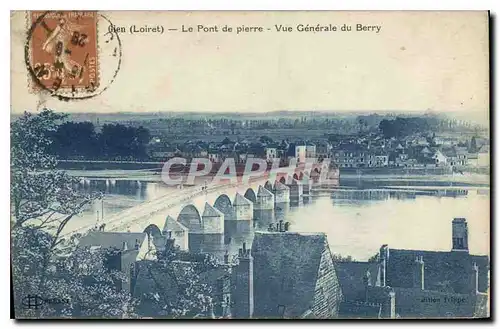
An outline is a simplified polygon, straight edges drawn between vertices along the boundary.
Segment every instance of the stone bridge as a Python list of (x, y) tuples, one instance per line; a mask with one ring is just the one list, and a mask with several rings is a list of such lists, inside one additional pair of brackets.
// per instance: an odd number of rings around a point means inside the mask
[[(204, 187), (200, 186), (189, 187), (171, 192), (159, 198), (139, 205), (109, 216), (103, 221), (105, 231), (131, 232), (140, 232), (147, 231), (159, 233), (173, 232), (177, 240), (183, 249), (187, 249), (187, 234), (223, 234), (225, 225), (235, 225), (251, 223), (255, 211), (273, 210), (276, 204), (286, 204), (297, 205), (301, 203), (304, 195), (308, 195), (311, 190), (313, 183), (318, 181), (322, 170), (321, 164), (311, 167), (311, 172), (297, 168), (285, 168), (273, 169), (266, 174), (255, 179), (250, 179), (248, 183), (218, 184)], [(90, 229), (96, 226), (93, 224), (65, 234), (67, 236), (77, 233), (83, 234)], [(338, 178), (338, 170), (330, 174), (328, 178)], [(182, 246), (182, 240), (186, 240), (186, 246)]]

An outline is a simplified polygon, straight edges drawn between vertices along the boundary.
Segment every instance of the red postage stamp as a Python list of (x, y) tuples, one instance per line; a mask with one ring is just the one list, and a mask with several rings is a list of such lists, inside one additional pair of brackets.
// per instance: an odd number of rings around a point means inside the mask
[(67, 91), (72, 93), (95, 90), (99, 85), (99, 69), (97, 37), (97, 12), (91, 11), (52, 11), (48, 12), (34, 11), (29, 13), (31, 26), (29, 38), (29, 52), (31, 71), (33, 77), (35, 90), (45, 89), (52, 92)]

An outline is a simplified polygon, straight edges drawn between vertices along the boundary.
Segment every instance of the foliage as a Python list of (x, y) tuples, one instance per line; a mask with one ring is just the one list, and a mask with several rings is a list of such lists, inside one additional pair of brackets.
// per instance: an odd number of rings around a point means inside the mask
[(379, 259), (379, 254), (377, 253), (375, 254), (368, 259), (368, 262), (377, 262)]
[(431, 124), (427, 118), (413, 117), (406, 118), (402, 117), (398, 117), (393, 120), (389, 120), (385, 119), (380, 121), (379, 128), (385, 138), (400, 138), (413, 135), (417, 133), (425, 133), (431, 129)]
[[(39, 317), (45, 318), (60, 317), (130, 318), (136, 315), (131, 311), (135, 305), (129, 293), (118, 290), (117, 283), (125, 279), (123, 273), (115, 270), (109, 270), (103, 266), (105, 259), (105, 254), (98, 252), (92, 252), (88, 249), (64, 250), (59, 249), (51, 250), (52, 235), (42, 230), (28, 226), (16, 228), (12, 233), (13, 241), (13, 254), (16, 258), (13, 262), (13, 273), (15, 296), (16, 301), (22, 300), (31, 295), (35, 295), (45, 299), (59, 299), (60, 303), (44, 303), (39, 309), (27, 308), (20, 302), (15, 302), (16, 317), (20, 318)], [(51, 261), (45, 263), (47, 256)]]
[[(12, 213), (11, 218), (12, 270), (14, 290), (16, 317), (91, 316), (106, 316), (119, 317), (126, 313), (129, 297), (117, 291), (109, 284), (116, 279), (110, 273), (106, 274), (98, 271), (89, 277), (95, 278), (90, 285), (88, 276), (78, 268), (67, 264), (99, 264), (94, 255), (77, 253), (66, 255), (74, 249), (75, 241), (66, 241), (60, 235), (69, 221), (101, 195), (82, 193), (75, 188), (77, 179), (55, 169), (57, 163), (55, 157), (49, 154), (52, 140), (51, 136), (56, 131), (60, 120), (65, 117), (46, 109), (37, 114), (26, 113), (11, 124), (11, 191)], [(21, 303), (30, 295), (36, 295), (42, 298), (57, 298), (69, 301), (54, 305), (46, 303), (41, 307), (34, 309), (25, 308)], [(67, 266), (60, 267), (61, 258), (65, 260)], [(66, 243), (67, 251), (62, 247)], [(92, 308), (88, 306), (93, 305), (98, 308)]]
[(53, 142), (50, 148), (50, 152), (60, 158), (67, 159), (84, 158), (97, 159), (130, 159), (141, 160), (147, 158), (146, 147), (151, 138), (149, 131), (141, 126), (136, 128), (119, 124), (104, 124), (100, 133), (96, 133), (94, 125), (90, 122), (73, 122), (69, 121), (60, 125), (57, 130), (53, 131), (49, 136)]
[(213, 257), (206, 255), (200, 255), (196, 257), (192, 254), (182, 251), (177, 247), (171, 246), (158, 254), (158, 261), (153, 264), (154, 270), (151, 267), (147, 268), (149, 278), (153, 281), (155, 289), (151, 292), (147, 292), (139, 297), (140, 301), (137, 311), (140, 315), (145, 308), (157, 317), (164, 318), (192, 318), (198, 315), (208, 315), (213, 311), (212, 286), (203, 280), (203, 274), (215, 269), (220, 265)]
[(343, 262), (352, 262), (357, 261), (349, 255), (345, 257), (337, 254), (333, 254), (332, 257), (334, 263)]
[(269, 144), (273, 143), (273, 139), (269, 137), (264, 135), (259, 138), (259, 141), (264, 144)]

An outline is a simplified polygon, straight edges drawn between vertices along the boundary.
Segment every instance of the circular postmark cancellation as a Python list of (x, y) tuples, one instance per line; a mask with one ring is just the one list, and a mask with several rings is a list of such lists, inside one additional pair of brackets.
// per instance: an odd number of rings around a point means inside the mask
[(117, 32), (111, 31), (107, 28), (99, 29), (100, 25), (112, 25), (111, 20), (95, 11), (31, 11), (28, 20), (30, 25), (25, 46), (25, 61), (28, 71), (31, 90), (36, 93), (47, 93), (61, 100), (84, 100), (100, 95), (113, 83), (120, 69), (122, 53), (121, 41)]

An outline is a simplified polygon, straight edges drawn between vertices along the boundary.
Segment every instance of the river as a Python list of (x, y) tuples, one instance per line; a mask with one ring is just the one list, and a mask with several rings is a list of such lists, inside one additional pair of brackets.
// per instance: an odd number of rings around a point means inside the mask
[[(339, 194), (322, 193), (320, 196), (308, 198), (303, 206), (280, 209), (263, 220), (256, 213), (254, 227), (243, 235), (233, 232), (225, 240), (231, 253), (235, 253), (243, 240), (251, 243), (254, 229), (264, 229), (270, 220), (283, 219), (291, 223), (290, 231), (301, 232), (326, 232), (332, 253), (344, 256), (348, 255), (359, 261), (366, 260), (377, 252), (382, 244), (389, 244), (390, 248), (433, 250), (451, 250), (451, 220), (456, 217), (466, 217), (469, 227), (469, 249), (472, 254), (490, 255), (490, 201), (489, 188), (486, 184), (458, 183), (430, 177), (425, 179), (409, 180), (341, 180), (342, 187), (359, 190), (355, 193)], [(109, 215), (172, 192), (173, 187), (168, 187), (161, 183), (129, 181), (118, 181), (113, 185), (106, 185), (105, 181), (90, 181), (89, 185), (80, 188), (90, 191), (100, 190), (105, 193), (104, 199), (95, 203), (92, 207), (73, 219), (68, 228), (81, 226), (83, 221), (87, 224), (101, 221)], [(443, 186), (460, 186), (467, 191), (467, 196), (444, 196), (416, 195), (405, 197), (391, 195), (387, 191), (396, 187), (403, 190), (414, 189), (437, 189)], [(368, 192), (374, 189), (380, 192), (374, 196)], [(220, 252), (224, 247), (216, 249)], [(209, 246), (205, 251), (211, 251)]]

